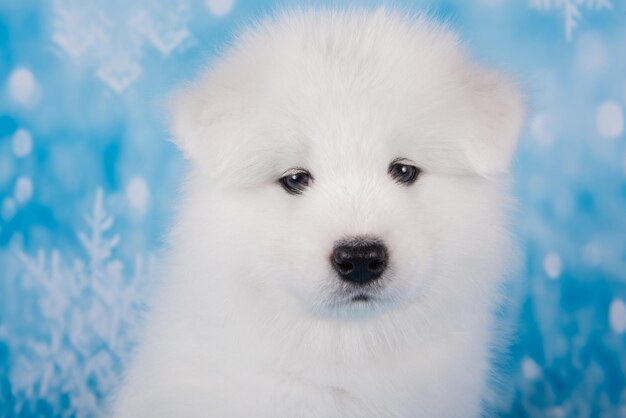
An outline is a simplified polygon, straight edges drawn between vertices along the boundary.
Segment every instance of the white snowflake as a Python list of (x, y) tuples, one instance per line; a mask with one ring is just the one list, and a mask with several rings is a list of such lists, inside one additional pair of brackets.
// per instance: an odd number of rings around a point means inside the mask
[(98, 78), (117, 93), (122, 93), (143, 74), (142, 60), (145, 46), (149, 45), (159, 51), (162, 56), (167, 56), (192, 38), (187, 26), (190, 16), (187, 0), (172, 2), (164, 0), (146, 0), (127, 2), (119, 1), (103, 2), (95, 0), (55, 0), (53, 4), (52, 41), (71, 57), (85, 65), (93, 67)]
[(593, 10), (597, 11), (602, 10), (611, 10), (613, 7), (611, 0), (529, 0), (529, 8), (545, 12), (554, 10), (558, 10), (563, 13), (565, 28), (565, 35), (567, 42), (571, 41), (574, 30), (578, 27), (583, 17), (582, 9)]
[(33, 409), (39, 400), (44, 400), (53, 411), (53, 416), (70, 417), (99, 416), (102, 412), (102, 398), (110, 392), (117, 380), (125, 359), (134, 341), (139, 313), (143, 306), (143, 287), (151, 275), (152, 261), (146, 267), (143, 256), (136, 256), (132, 274), (128, 275), (121, 260), (113, 257), (120, 235), (112, 234), (113, 218), (105, 212), (103, 192), (98, 189), (92, 213), (86, 217), (88, 228), (87, 233), (79, 233), (78, 237), (87, 256), (78, 258), (69, 266), (64, 263), (58, 250), (48, 252), (41, 250), (33, 257), (18, 249), (14, 250), (23, 267), (20, 287), (24, 287), (34, 302), (34, 306), (26, 304), (24, 314), (35, 315), (38, 319), (36, 326), (29, 327), (29, 331), (15, 332), (7, 339), (14, 356), (10, 379), (16, 401), (13, 412), (17, 415), (38, 415)]

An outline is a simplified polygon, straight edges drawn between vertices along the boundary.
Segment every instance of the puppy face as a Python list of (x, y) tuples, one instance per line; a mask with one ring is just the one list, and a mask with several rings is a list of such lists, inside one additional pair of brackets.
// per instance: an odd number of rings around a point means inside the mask
[(177, 142), (196, 167), (191, 189), (195, 209), (187, 211), (198, 237), (195, 250), (218, 261), (201, 274), (208, 276), (218, 271), (274, 304), (285, 304), (312, 314), (355, 317), (373, 315), (414, 303), (426, 303), (432, 294), (445, 292), (477, 294), (498, 279), (510, 248), (506, 226), (507, 192), (503, 182), (523, 117), (519, 93), (499, 75), (471, 63), (452, 34), (421, 19), (408, 19), (380, 9), (376, 12), (349, 13), (305, 12), (269, 20), (244, 33), (235, 45), (203, 79), (181, 93), (174, 102), (173, 134)]

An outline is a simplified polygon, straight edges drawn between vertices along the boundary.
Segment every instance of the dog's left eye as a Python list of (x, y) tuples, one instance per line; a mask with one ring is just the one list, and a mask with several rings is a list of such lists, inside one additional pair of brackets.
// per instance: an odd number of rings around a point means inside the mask
[(391, 177), (395, 179), (399, 183), (409, 185), (415, 182), (417, 178), (421, 172), (421, 169), (407, 162), (400, 160), (394, 160), (390, 165), (388, 171)]
[(292, 169), (287, 171), (285, 175), (278, 180), (282, 186), (288, 193), (293, 194), (301, 194), (305, 188), (309, 186), (312, 180), (312, 177), (309, 172), (303, 169)]

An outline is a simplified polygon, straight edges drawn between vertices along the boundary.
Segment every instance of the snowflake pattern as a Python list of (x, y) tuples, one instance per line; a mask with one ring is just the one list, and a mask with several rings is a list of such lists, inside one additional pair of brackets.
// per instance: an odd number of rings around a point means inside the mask
[(86, 255), (77, 259), (69, 266), (65, 265), (58, 250), (47, 252), (41, 250), (33, 258), (18, 248), (14, 250), (23, 267), (22, 281), (37, 316), (46, 320), (21, 338), (19, 332), (7, 340), (11, 351), (16, 353), (10, 377), (11, 386), (3, 405), (0, 397), (0, 411), (9, 416), (40, 416), (56, 410), (55, 415), (66, 417), (89, 417), (101, 414), (101, 398), (110, 392), (116, 383), (125, 359), (133, 344), (140, 312), (143, 308), (142, 288), (147, 284), (153, 270), (151, 257), (136, 256), (132, 273), (127, 276), (122, 261), (113, 256), (120, 235), (110, 233), (114, 219), (105, 212), (103, 191), (98, 189), (92, 213), (86, 217), (87, 231), (79, 233), (78, 237)]
[(142, 75), (142, 49), (149, 45), (158, 50), (163, 56), (167, 56), (192, 38), (187, 26), (190, 17), (187, 1), (168, 2), (163, 0), (153, 1), (134, 1), (121, 7), (119, 0), (106, 3), (95, 0), (53, 0), (52, 41), (73, 59), (89, 63), (94, 69), (96, 76), (116, 93), (122, 93)]

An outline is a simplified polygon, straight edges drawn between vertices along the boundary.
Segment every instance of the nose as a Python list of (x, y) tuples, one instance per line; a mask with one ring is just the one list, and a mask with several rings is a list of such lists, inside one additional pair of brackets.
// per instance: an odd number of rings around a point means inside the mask
[(368, 238), (357, 238), (338, 242), (335, 246), (331, 256), (331, 264), (341, 279), (359, 285), (363, 285), (374, 281), (380, 278), (387, 266), (388, 260), (388, 255), (386, 247), (380, 240)]

